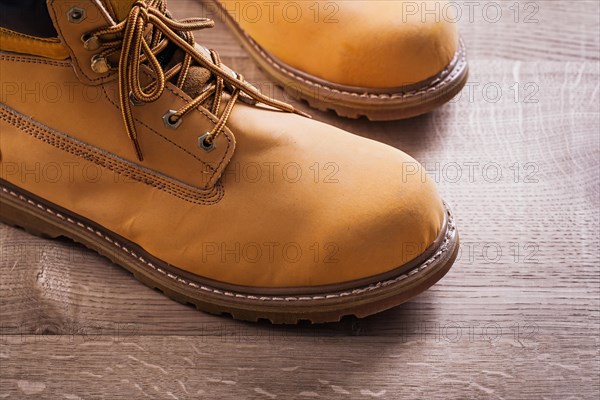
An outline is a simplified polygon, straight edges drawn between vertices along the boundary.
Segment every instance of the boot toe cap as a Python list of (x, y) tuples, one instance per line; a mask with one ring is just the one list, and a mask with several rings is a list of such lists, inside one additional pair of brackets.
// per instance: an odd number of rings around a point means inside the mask
[(456, 53), (459, 45), (458, 33), (447, 1), (436, 1), (416, 3), (405, 1), (347, 1), (340, 4), (333, 17), (315, 19), (309, 3), (302, 3), (301, 20), (291, 22), (285, 18), (276, 18), (274, 22), (264, 20), (254, 23), (241, 19), (240, 24), (264, 50), (294, 69), (335, 85), (375, 89), (399, 88), (428, 80), (444, 70), (449, 65)]

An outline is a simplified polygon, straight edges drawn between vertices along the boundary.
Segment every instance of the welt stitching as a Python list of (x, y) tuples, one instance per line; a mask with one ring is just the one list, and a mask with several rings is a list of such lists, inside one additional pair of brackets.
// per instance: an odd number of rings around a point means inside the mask
[[(292, 78), (311, 86), (331, 92), (354, 97), (365, 97), (381, 99), (402, 98), (410, 98), (440, 89), (448, 84), (450, 80), (449, 78), (455, 75), (445, 76), (443, 79), (439, 78), (435, 80), (427, 86), (421, 89), (406, 92), (386, 94), (366, 93), (367, 94), (346, 91), (328, 87), (318, 83), (306, 79), (298, 75), (277, 63), (244, 31), (240, 29), (251, 46), (262, 55), (265, 60), (275, 68)], [(464, 49), (461, 44), (457, 52), (459, 52), (459, 60), (453, 70), (457, 70), (459, 66), (463, 66), (466, 60)], [(450, 65), (438, 74), (442, 76), (449, 73), (448, 72)]]
[[(383, 99), (396, 98), (400, 97), (403, 98), (413, 97), (419, 95), (429, 92), (433, 89), (439, 89), (446, 85), (446, 81), (440, 82), (439, 78), (422, 89), (412, 91), (388, 94), (378, 94), (372, 93), (362, 94), (328, 87), (318, 83), (306, 79), (278, 64), (249, 37), (248, 38), (251, 44), (272, 66), (289, 76), (295, 79), (305, 83), (310, 86), (316, 87), (331, 92), (356, 97), (366, 97)], [(441, 76), (447, 74), (449, 66), (440, 73)], [(465, 58), (461, 58), (462, 61)]]
[(175, 281), (203, 291), (228, 297), (243, 298), (251, 300), (268, 301), (288, 301), (325, 300), (370, 292), (402, 281), (417, 273), (425, 270), (450, 249), (449, 243), (451, 238), (455, 231), (455, 226), (452, 213), (447, 210), (448, 220), (448, 227), (442, 243), (436, 252), (419, 266), (404, 274), (392, 279), (375, 283), (359, 288), (350, 291), (327, 293), (320, 295), (292, 296), (280, 297), (282, 296), (256, 296), (230, 292), (207, 287), (187, 280), (175, 274), (169, 273), (151, 263), (127, 248), (101, 231), (74, 219), (66, 217), (43, 205), (5, 188), (1, 187), (2, 191), (22, 201), (38, 208), (61, 220), (66, 221), (80, 228), (95, 234), (109, 243), (145, 265)]
[(160, 176), (152, 176), (142, 171), (131, 171), (126, 165), (122, 165), (118, 162), (109, 159), (104, 155), (91, 148), (80, 149), (77, 145), (66, 143), (60, 138), (53, 137), (52, 133), (34, 125), (9, 112), (8, 117), (3, 111), (0, 119), (14, 126), (41, 141), (74, 155), (95, 163), (114, 172), (168, 193), (183, 200), (197, 204), (209, 205), (214, 204), (222, 199), (224, 193), (221, 186), (212, 190), (191, 190), (183, 187)]

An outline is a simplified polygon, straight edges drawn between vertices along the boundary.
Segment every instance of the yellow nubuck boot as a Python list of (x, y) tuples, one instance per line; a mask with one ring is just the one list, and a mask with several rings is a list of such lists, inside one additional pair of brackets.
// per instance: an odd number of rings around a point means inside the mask
[(261, 68), (284, 87), (289, 96), (307, 101), (311, 106), (323, 110), (331, 109), (341, 116), (354, 118), (364, 116), (372, 120), (389, 120), (409, 118), (429, 112), (449, 101), (465, 86), (468, 76), (468, 68), (465, 46), (456, 29), (458, 18), (455, 5), (445, 0), (414, 1), (410, 0), (349, 0), (337, 1), (323, 0), (305, 1), (283, 0), (275, 2), (270, 0), (251, 1), (239, 0), (204, 0), (208, 5), (208, 11), (226, 22), (236, 37)]
[(46, 14), (33, 23), (21, 20), (0, 28), (0, 74), (3, 94), (0, 105), (0, 221), (50, 238), (65, 236), (94, 250), (132, 272), (142, 282), (176, 300), (212, 313), (226, 313), (243, 320), (267, 319), (279, 323), (336, 321), (347, 315), (363, 317), (403, 303), (434, 284), (450, 269), (458, 250), (458, 237), (453, 217), (419, 164), (401, 151), (312, 120), (289, 105), (263, 96), (239, 74), (222, 64), (217, 53), (194, 42), (193, 31), (212, 27), (213, 21), (201, 18), (172, 19), (164, 1), (48, 0)]

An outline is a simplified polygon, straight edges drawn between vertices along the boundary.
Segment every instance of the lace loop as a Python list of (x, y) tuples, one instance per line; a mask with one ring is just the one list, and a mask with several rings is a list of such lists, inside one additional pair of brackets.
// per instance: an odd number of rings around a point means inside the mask
[[(138, 0), (133, 5), (127, 18), (118, 24), (92, 33), (90, 37), (98, 38), (99, 46), (105, 49), (98, 55), (105, 58), (120, 52), (118, 71), (121, 110), (127, 134), (139, 160), (143, 162), (143, 155), (138, 139), (132, 108), (133, 104), (151, 103), (159, 99), (163, 93), (168, 82), (177, 76), (176, 85), (182, 88), (194, 63), (208, 70), (215, 79), (197, 96), (179, 110), (170, 114), (168, 122), (177, 126), (183, 117), (213, 97), (210, 110), (218, 119), (212, 130), (203, 136), (203, 142), (212, 149), (216, 137), (222, 132), (241, 93), (258, 103), (262, 103), (280, 110), (307, 116), (290, 105), (268, 97), (262, 94), (239, 75), (233, 76), (223, 68), (219, 55), (213, 50), (209, 50), (210, 60), (201, 54), (195, 47), (193, 31), (214, 27), (214, 21), (204, 18), (188, 18), (177, 21), (173, 20), (166, 9), (166, 2), (162, 0)], [(171, 44), (176, 46), (184, 52), (183, 60), (165, 72), (157, 56)], [(152, 82), (144, 86), (141, 81), (142, 65), (146, 65), (152, 71)], [(232, 92), (220, 116), (218, 115), (222, 105), (222, 97), (227, 87)]]

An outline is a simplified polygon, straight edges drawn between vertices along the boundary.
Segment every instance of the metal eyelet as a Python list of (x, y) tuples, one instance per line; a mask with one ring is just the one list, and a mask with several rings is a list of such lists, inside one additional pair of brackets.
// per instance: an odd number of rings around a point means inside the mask
[(135, 106), (140, 106), (144, 105), (144, 103), (136, 98), (134, 97), (133, 92), (130, 92), (129, 95), (130, 102)]
[(178, 113), (177, 112), (173, 110), (169, 110), (163, 117), (163, 121), (166, 127), (172, 129), (176, 129), (180, 126), (183, 121), (183, 118), (179, 118), (176, 122), (172, 122), (171, 118), (174, 114)]
[(101, 44), (100, 40), (97, 36), (86, 33), (81, 36), (81, 39), (83, 43), (84, 48), (89, 51), (94, 51), (100, 48)]
[(91, 60), (91, 68), (95, 73), (100, 74), (104, 74), (109, 72), (111, 67), (105, 57), (103, 57), (99, 55), (95, 55)]
[(78, 7), (72, 7), (72, 8), (68, 10), (67, 14), (68, 18), (69, 21), (73, 23), (79, 23), (86, 19), (86, 13), (85, 9)]
[(198, 138), (198, 146), (203, 150), (207, 152), (209, 152), (215, 149), (216, 145), (215, 146), (214, 140), (210, 142), (207, 142), (207, 138), (211, 135), (207, 132), (206, 133), (199, 137)]

